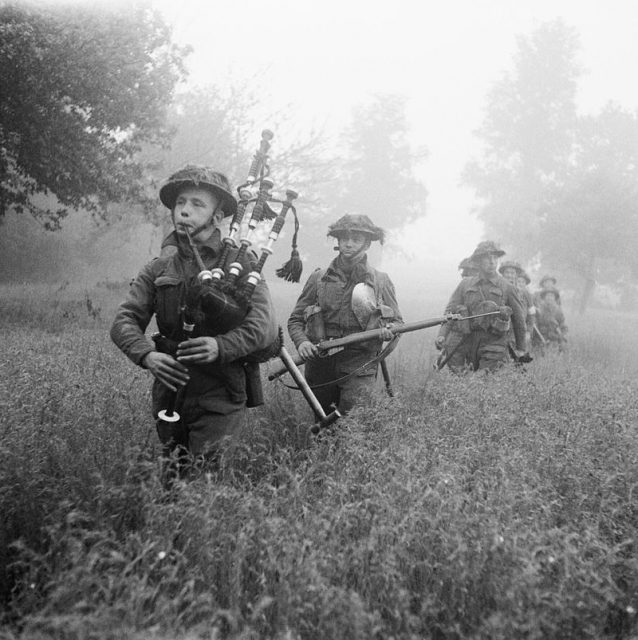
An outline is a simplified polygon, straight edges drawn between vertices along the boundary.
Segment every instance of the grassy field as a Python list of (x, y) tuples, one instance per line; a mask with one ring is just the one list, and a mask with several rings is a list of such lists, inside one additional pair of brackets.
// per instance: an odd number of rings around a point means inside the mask
[(405, 336), (390, 362), (397, 398), (378, 396), (340, 422), (333, 436), (308, 438), (309, 412), (299, 397), (279, 383), (266, 383), (267, 406), (252, 411), (240, 444), (226, 455), (221, 469), (166, 493), (158, 484), (156, 435), (149, 417), (149, 374), (133, 366), (108, 340), (107, 329), (121, 288), (104, 286), (90, 292), (5, 286), (1, 311), (0, 534), (0, 639), (106, 638), (449, 639), (638, 638), (638, 411), (638, 346), (626, 339), (637, 318), (603, 313), (573, 324), (569, 353), (538, 359), (524, 370), (509, 367), (493, 375), (458, 377), (432, 371), (434, 329)]

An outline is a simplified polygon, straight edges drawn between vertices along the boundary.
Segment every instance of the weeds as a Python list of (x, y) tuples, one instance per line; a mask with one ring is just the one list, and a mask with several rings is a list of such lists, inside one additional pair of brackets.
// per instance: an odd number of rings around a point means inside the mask
[(212, 638), (632, 638), (637, 633), (638, 439), (634, 402), (638, 392), (636, 350), (615, 342), (609, 329), (593, 348), (591, 328), (576, 326), (569, 354), (538, 359), (524, 370), (509, 369), (487, 376), (456, 377), (445, 371), (432, 375), (428, 332), (401, 345), (391, 361), (399, 398), (373, 397), (370, 409), (356, 409), (329, 434), (308, 438), (309, 414), (301, 400), (282, 386), (266, 383), (266, 406), (253, 411), (240, 444), (227, 450), (220, 467), (164, 493), (158, 483), (155, 436), (147, 414), (149, 374), (133, 367), (106, 339), (103, 310), (93, 318), (88, 317), (55, 333), (7, 320), (0, 377), (3, 417), (0, 427), (1, 595), (6, 608), (4, 638), (208, 637)]

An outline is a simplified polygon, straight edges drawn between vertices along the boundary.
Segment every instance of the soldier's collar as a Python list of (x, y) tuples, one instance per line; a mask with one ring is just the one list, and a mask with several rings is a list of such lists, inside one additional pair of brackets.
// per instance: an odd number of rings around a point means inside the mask
[[(174, 230), (162, 241), (162, 249), (169, 246), (173, 246), (177, 247), (179, 254), (186, 257), (190, 257), (192, 252), (188, 244), (187, 240), (181, 240)], [(221, 247), (221, 230), (217, 227), (209, 238), (203, 243), (197, 245), (199, 251), (203, 249), (207, 252), (211, 252), (215, 255), (217, 255)]]
[[(354, 264), (348, 272), (349, 274), (352, 270), (365, 271), (366, 275), (366, 278), (372, 278), (372, 271), (367, 262), (367, 254), (364, 254), (361, 259)], [(333, 259), (328, 268), (325, 275), (332, 274), (345, 274), (344, 266), (339, 255)]]

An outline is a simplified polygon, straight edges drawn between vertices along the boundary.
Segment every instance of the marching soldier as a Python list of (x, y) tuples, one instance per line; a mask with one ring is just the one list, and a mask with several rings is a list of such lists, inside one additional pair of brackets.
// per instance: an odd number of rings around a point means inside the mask
[(560, 304), (560, 293), (554, 286), (547, 286), (538, 293), (540, 301), (537, 311), (537, 323), (538, 331), (542, 337), (543, 341), (538, 336), (534, 342), (535, 346), (539, 346), (539, 342), (544, 347), (548, 344), (557, 346), (559, 351), (562, 351), (567, 340), (567, 327), (565, 323), (565, 317)]
[[(402, 322), (393, 284), (387, 274), (376, 270), (368, 264), (366, 252), (374, 240), (383, 243), (385, 234), (383, 230), (372, 223), (368, 216), (347, 214), (329, 226), (328, 236), (336, 238), (338, 255), (326, 269), (316, 269), (306, 283), (288, 321), (288, 332), (305, 364), (305, 377), (326, 413), (335, 405), (342, 414), (348, 411), (374, 383), (377, 369), (376, 357), (382, 346), (382, 340), (374, 340), (350, 346), (328, 357), (318, 357), (317, 343), (322, 340), (340, 337), (370, 329), (383, 327), (392, 322)], [(386, 340), (393, 336), (389, 330)]]
[[(439, 332), (435, 341), (435, 347), (442, 352), (437, 360), (435, 368), (439, 369), (446, 365), (454, 372), (459, 372), (470, 365), (467, 359), (467, 351), (461, 348), (461, 344), (465, 336), (469, 334), (469, 321), (459, 321), (451, 323), (445, 323), (441, 325)], [(458, 267), (463, 279), (478, 275), (478, 269), (470, 258), (465, 258), (460, 263)], [(464, 316), (468, 315), (467, 308), (462, 305), (450, 312)]]
[(497, 273), (498, 259), (505, 254), (492, 240), (479, 243), (471, 257), (471, 261), (478, 267), (478, 275), (462, 280), (452, 295), (444, 313), (452, 313), (461, 307), (467, 308), (469, 317), (499, 310), (499, 314), (470, 320), (470, 331), (463, 339), (463, 343), (460, 348), (473, 370), (494, 370), (509, 360), (508, 345), (508, 332), (512, 325), (515, 341), (514, 355), (518, 359), (527, 358), (525, 340), (525, 315), (516, 288)]
[[(517, 290), (525, 315), (525, 337), (526, 351), (528, 351), (531, 345), (531, 336), (535, 320), (535, 307), (532, 300), (532, 297), (526, 286), (530, 281), (529, 277), (519, 262), (510, 260), (502, 262), (498, 270), (504, 278)], [(515, 347), (515, 338), (512, 326), (509, 333), (509, 345), (513, 350)]]
[[(247, 370), (242, 361), (247, 355), (271, 345), (277, 339), (277, 326), (268, 288), (262, 280), (256, 287), (248, 312), (238, 326), (216, 336), (194, 334), (193, 338), (185, 339), (182, 333), (185, 301), (200, 270), (188, 241), (187, 230), (207, 269), (213, 266), (222, 246), (220, 227), (222, 220), (236, 211), (237, 205), (226, 176), (210, 168), (189, 165), (173, 174), (161, 188), (159, 194), (161, 202), (170, 210), (174, 229), (170, 243), (173, 248), (144, 266), (132, 284), (127, 298), (118, 309), (111, 330), (112, 340), (135, 364), (149, 370), (155, 378), (152, 393), (153, 415), (157, 420), (159, 411), (166, 408), (179, 390), (179, 422), (157, 421), (158, 434), (167, 456), (175, 449), (199, 457), (215, 456), (221, 439), (237, 432), (243, 420), (247, 398)], [(144, 334), (153, 316), (164, 339), (156, 343)], [(161, 347), (173, 341), (177, 351), (170, 353)], [(250, 271), (246, 263), (243, 273)]]
[(531, 347), (531, 342), (533, 334), (537, 331), (536, 324), (536, 308), (532, 294), (527, 287), (531, 283), (531, 279), (525, 270), (522, 267), (517, 279), (518, 291), (523, 307), (526, 311), (526, 346), (528, 351)]
[[(557, 290), (557, 278), (552, 275), (544, 275), (539, 282), (539, 288), (533, 295), (534, 303), (537, 307), (541, 304), (541, 299), (540, 295), (542, 291), (548, 288), (552, 288)], [(561, 304), (559, 300), (558, 302), (559, 306)]]

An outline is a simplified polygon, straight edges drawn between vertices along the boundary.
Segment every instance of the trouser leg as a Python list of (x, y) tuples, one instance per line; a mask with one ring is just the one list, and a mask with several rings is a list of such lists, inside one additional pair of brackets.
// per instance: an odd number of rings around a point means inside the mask
[(332, 405), (338, 405), (340, 400), (340, 389), (337, 384), (331, 383), (338, 378), (336, 371), (335, 362), (335, 356), (306, 362), (305, 368), (305, 375), (306, 379), (326, 415), (332, 412)]
[(509, 361), (509, 354), (507, 344), (507, 336), (492, 336), (488, 333), (479, 344), (478, 351), (478, 370), (484, 370), (493, 371), (499, 368)]

